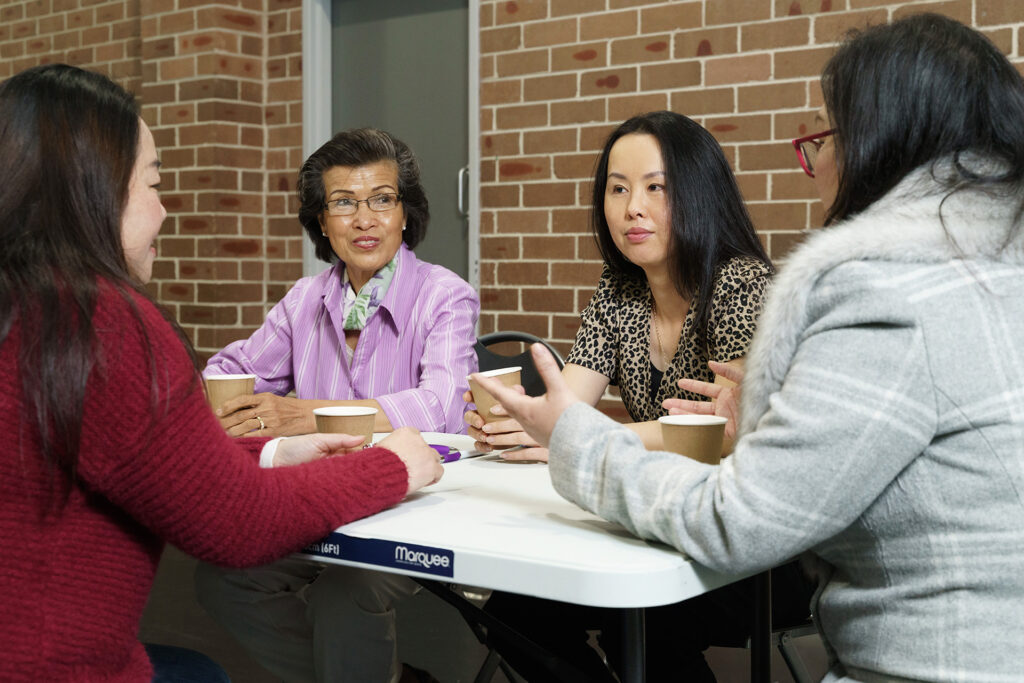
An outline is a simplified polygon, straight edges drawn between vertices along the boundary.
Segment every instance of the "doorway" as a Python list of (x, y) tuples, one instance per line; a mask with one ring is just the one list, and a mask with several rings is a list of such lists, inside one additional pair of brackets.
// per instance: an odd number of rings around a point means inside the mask
[(463, 169), (469, 164), (469, 2), (465, 0), (331, 0), (331, 122), (333, 131), (369, 125), (389, 131), (410, 146), (420, 163), (421, 179), (429, 201), (431, 218), (426, 237), (416, 250), (419, 259), (444, 266), (471, 282), (468, 221), (469, 199), (468, 175)]

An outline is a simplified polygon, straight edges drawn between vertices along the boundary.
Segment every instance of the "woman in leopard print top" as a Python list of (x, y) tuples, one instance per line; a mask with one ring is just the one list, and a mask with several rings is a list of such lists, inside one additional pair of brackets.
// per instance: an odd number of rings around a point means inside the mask
[[(661, 446), (660, 426), (654, 420), (668, 412), (662, 404), (669, 398), (703, 399), (677, 388), (678, 380), (685, 377), (716, 382), (707, 362), (741, 363), (752, 336), (772, 268), (755, 232), (724, 154), (710, 133), (689, 118), (663, 110), (636, 116), (619, 126), (607, 140), (595, 171), (591, 217), (592, 227), (605, 267), (596, 291), (582, 315), (579, 333), (562, 375), (579, 398), (595, 406), (609, 385), (618, 385), (624, 405), (648, 448)], [(513, 419), (485, 424), (479, 414), (470, 411), (465, 418), (481, 450), (531, 444), (531, 439)], [(532, 448), (504, 454), (507, 459), (547, 459), (546, 449)]]

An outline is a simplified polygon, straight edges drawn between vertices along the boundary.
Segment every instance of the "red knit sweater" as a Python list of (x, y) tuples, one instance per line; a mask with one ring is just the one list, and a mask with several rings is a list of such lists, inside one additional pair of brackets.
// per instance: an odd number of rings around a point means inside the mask
[[(376, 512), (401, 500), (407, 489), (407, 472), (401, 460), (389, 450), (376, 448), (295, 467), (260, 470), (256, 459), (265, 439), (233, 439), (228, 437), (208, 408), (196, 374), (180, 341), (152, 304), (136, 296), (144, 330), (122, 297), (105, 287), (94, 319), (101, 359), (88, 381), (78, 475), (66, 505), (53, 506), (51, 474), (42, 462), (37, 432), (26, 419), (17, 361), (21, 336), (16, 327), (0, 347), (0, 412), (6, 423), (0, 449), (0, 650), (0, 679), (7, 681), (150, 681), (151, 665), (135, 635), (165, 540), (207, 562), (230, 566), (258, 565), (299, 549), (342, 524)], [(152, 403), (150, 365), (145, 351), (147, 340), (156, 358), (157, 404)]]

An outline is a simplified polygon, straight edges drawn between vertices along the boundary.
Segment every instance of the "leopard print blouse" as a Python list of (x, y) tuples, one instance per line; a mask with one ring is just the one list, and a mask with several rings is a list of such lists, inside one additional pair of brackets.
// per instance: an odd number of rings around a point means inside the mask
[(768, 284), (773, 271), (769, 265), (750, 257), (736, 257), (723, 264), (717, 272), (712, 293), (712, 303), (706, 336), (707, 348), (698, 343), (694, 328), (695, 307), (691, 305), (674, 357), (665, 372), (657, 392), (651, 396), (650, 325), (652, 299), (646, 280), (639, 281), (613, 273), (606, 265), (595, 293), (581, 315), (581, 325), (567, 361), (595, 371), (609, 378), (611, 384), (619, 386), (624, 406), (635, 422), (654, 420), (666, 413), (661, 404), (666, 398), (708, 399), (678, 388), (677, 381), (684, 377), (714, 382), (714, 375), (706, 365), (709, 360), (725, 362), (744, 356), (752, 338)]

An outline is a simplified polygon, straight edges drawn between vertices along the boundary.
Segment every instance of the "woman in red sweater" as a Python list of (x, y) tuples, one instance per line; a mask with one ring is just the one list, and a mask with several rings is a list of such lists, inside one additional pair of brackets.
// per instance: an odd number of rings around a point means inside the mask
[(334, 457), (360, 439), (338, 435), (309, 435), (271, 443), (261, 438), (233, 439), (224, 432), (206, 403), (190, 346), (177, 325), (160, 311), (142, 287), (150, 278), (155, 251), (153, 244), (166, 213), (159, 200), (159, 165), (153, 140), (131, 95), (103, 76), (61, 64), (29, 69), (0, 84), (0, 328), (0, 413), (7, 421), (0, 463), (0, 653), (4, 681), (149, 681), (162, 674), (135, 635), (165, 541), (206, 561), (234, 567), (262, 564), (297, 550), (348, 521), (378, 512), (442, 476), (436, 456), (414, 430), (398, 430), (382, 446)]

